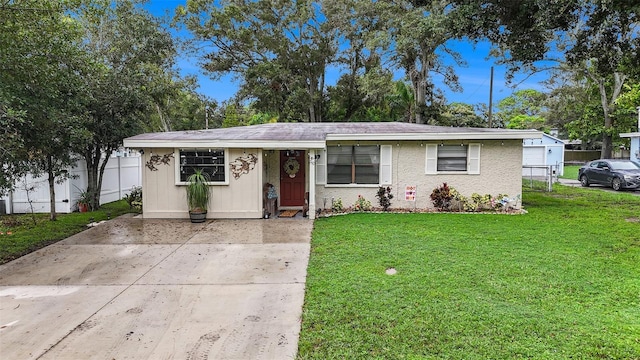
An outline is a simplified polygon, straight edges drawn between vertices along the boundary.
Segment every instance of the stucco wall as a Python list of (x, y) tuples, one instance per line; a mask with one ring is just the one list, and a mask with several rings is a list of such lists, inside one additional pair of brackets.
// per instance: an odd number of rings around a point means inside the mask
[[(212, 195), (207, 216), (209, 218), (260, 218), (262, 214), (262, 197), (261, 193), (262, 183), (262, 151), (258, 149), (230, 149), (228, 153), (229, 162), (246, 154), (256, 154), (258, 161), (253, 170), (235, 179), (229, 171), (229, 181), (228, 185), (212, 185)], [(176, 158), (172, 158), (168, 165), (160, 164), (156, 165), (157, 171), (152, 171), (145, 165), (153, 153), (163, 155), (175, 152), (173, 148), (164, 149), (144, 149), (142, 178), (143, 186), (143, 218), (188, 218), (188, 210), (186, 200), (185, 185), (176, 185)], [(230, 170), (227, 166), (226, 171)]]
[[(474, 193), (495, 195), (504, 194), (514, 197), (521, 194), (522, 180), (522, 140), (510, 140), (508, 141), (483, 141), (473, 142), (482, 144), (480, 155), (480, 174), (476, 175), (462, 174), (445, 174), (425, 175), (426, 147), (427, 141), (422, 145), (418, 142), (407, 142), (393, 143), (392, 163), (393, 179), (392, 187), (394, 196), (391, 207), (396, 208), (434, 208), (429, 197), (433, 189), (445, 182), (456, 189), (465, 196), (470, 196)], [(316, 185), (316, 208), (330, 208), (331, 200), (341, 198), (345, 207), (353, 205), (359, 194), (371, 201), (373, 205), (378, 206), (375, 196), (378, 186), (354, 186)], [(404, 190), (407, 185), (417, 185), (417, 202), (405, 201)], [(444, 142), (444, 144), (454, 144), (454, 142)]]

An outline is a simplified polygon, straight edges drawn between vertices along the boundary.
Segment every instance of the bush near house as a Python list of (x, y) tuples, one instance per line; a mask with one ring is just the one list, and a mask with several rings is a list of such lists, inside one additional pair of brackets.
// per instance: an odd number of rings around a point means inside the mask
[[(425, 213), (417, 214), (359, 213), (316, 220), (312, 238), (298, 359), (503, 359), (524, 358), (547, 359), (640, 359), (640, 281), (640, 198), (634, 195), (594, 191), (557, 185), (552, 194), (524, 190), (524, 205), (529, 213), (524, 215)], [(389, 268), (395, 268), (396, 275), (386, 275)]]

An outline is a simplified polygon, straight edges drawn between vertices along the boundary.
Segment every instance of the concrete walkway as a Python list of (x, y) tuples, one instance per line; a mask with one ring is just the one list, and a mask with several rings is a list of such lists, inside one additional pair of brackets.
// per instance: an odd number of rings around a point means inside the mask
[(219, 220), (196, 225), (183, 220), (145, 220), (133, 218), (118, 218), (35, 252), (0, 267), (0, 359), (293, 359), (296, 354), (313, 222), (308, 220), (275, 219), (265, 220)]

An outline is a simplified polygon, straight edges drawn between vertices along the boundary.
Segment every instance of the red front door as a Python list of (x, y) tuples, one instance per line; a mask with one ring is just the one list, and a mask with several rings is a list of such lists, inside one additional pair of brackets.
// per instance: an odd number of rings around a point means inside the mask
[(305, 182), (305, 151), (299, 150), (281, 150), (280, 155), (280, 206), (304, 206)]

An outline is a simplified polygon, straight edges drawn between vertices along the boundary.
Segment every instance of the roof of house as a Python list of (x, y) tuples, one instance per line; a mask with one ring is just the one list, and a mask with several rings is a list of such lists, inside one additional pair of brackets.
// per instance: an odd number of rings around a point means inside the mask
[(625, 137), (631, 138), (636, 137), (640, 137), (640, 130), (639, 132), (623, 133), (622, 133), (618, 136), (627, 138)]
[(364, 122), (360, 123), (272, 123), (257, 125), (201, 130), (149, 133), (137, 135), (124, 140), (124, 146), (129, 147), (195, 147), (202, 146), (279, 148), (324, 148), (327, 141), (341, 140), (346, 141), (361, 141), (452, 140), (495, 140), (540, 138), (542, 133), (535, 130), (516, 130), (506, 129), (446, 127), (397, 122)]
[(523, 146), (538, 146), (543, 145), (564, 147), (565, 141), (558, 138), (549, 134), (542, 133), (540, 137), (531, 139), (523, 139)]

